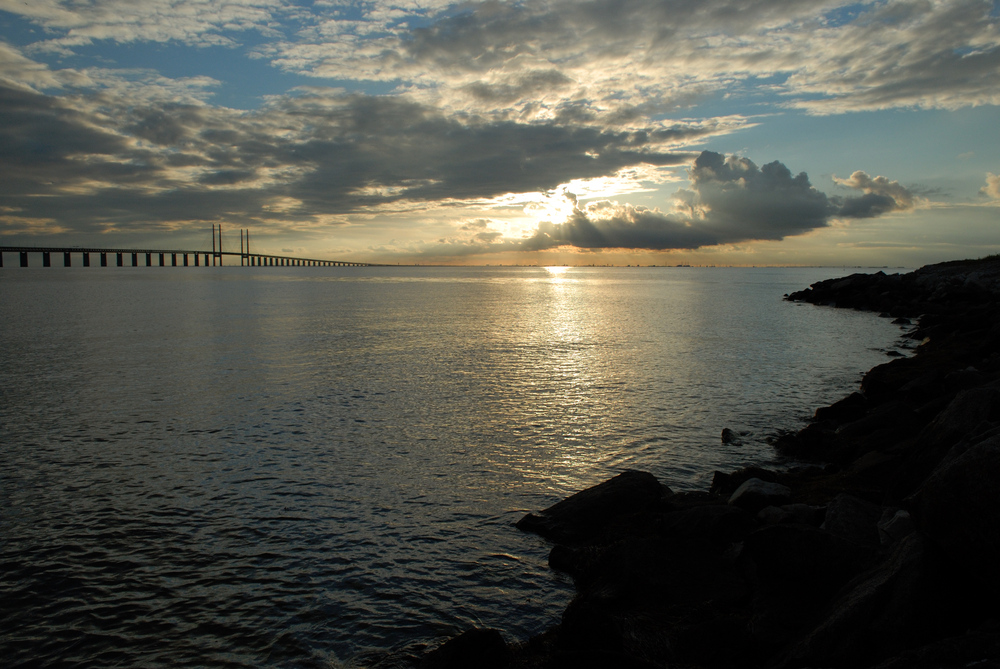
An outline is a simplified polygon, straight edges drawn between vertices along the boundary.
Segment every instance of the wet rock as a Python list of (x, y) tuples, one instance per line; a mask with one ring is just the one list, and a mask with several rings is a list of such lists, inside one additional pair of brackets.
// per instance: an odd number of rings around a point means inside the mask
[(728, 501), (729, 505), (736, 506), (752, 513), (756, 513), (767, 506), (780, 506), (790, 500), (791, 490), (787, 487), (777, 483), (767, 482), (757, 478), (751, 478), (738, 487), (730, 497)]
[(741, 436), (729, 428), (723, 428), (721, 436), (721, 443), (729, 445), (740, 445), (742, 442)]
[(556, 542), (569, 543), (584, 541), (600, 533), (604, 528), (626, 516), (644, 511), (658, 504), (669, 489), (664, 488), (652, 474), (630, 470), (598, 485), (578, 493), (544, 510), (537, 515), (528, 513), (516, 525), (519, 529), (535, 533)]

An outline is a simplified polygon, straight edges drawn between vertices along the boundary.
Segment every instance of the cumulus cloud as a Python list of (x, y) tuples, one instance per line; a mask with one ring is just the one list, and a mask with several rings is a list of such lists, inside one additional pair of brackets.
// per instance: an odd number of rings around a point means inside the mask
[(987, 173), (986, 178), (986, 186), (980, 189), (980, 193), (988, 198), (1000, 200), (1000, 175), (991, 173)]
[(759, 240), (778, 240), (827, 226), (832, 218), (869, 218), (890, 211), (912, 207), (912, 194), (896, 182), (880, 177), (872, 178), (860, 171), (837, 183), (863, 191), (864, 195), (854, 198), (831, 198), (811, 185), (807, 173), (794, 174), (778, 160), (759, 167), (747, 158), (703, 151), (690, 169), (691, 188), (677, 191), (675, 210), (668, 212), (605, 201), (581, 205), (574, 202), (573, 214), (565, 221), (543, 223), (532, 237), (524, 242), (525, 250), (539, 250), (562, 246), (592, 249), (616, 248), (657, 250), (686, 249)]
[(886, 177), (880, 176), (873, 178), (863, 171), (856, 171), (847, 179), (832, 178), (836, 184), (859, 190), (865, 194), (855, 197), (833, 199), (840, 206), (836, 215), (847, 218), (868, 218), (895, 211), (904, 211), (914, 208), (914, 194), (896, 181), (889, 181)]

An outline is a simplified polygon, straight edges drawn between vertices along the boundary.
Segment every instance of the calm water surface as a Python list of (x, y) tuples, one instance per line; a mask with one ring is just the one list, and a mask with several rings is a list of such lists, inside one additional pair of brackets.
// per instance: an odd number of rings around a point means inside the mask
[[(827, 269), (578, 268), (143, 268), (0, 269), (0, 652), (8, 666), (339, 666), (369, 651), (436, 639), (475, 625), (499, 627), (512, 639), (525, 638), (555, 621), (571, 595), (571, 583), (548, 569), (546, 542), (511, 527), (520, 516), (630, 467), (650, 470), (674, 489), (705, 488), (714, 469), (775, 461), (764, 440), (856, 387), (861, 372), (884, 361), (901, 330), (874, 316), (782, 302), (781, 295), (843, 272)], [(743, 447), (719, 444), (723, 426), (748, 433)]]

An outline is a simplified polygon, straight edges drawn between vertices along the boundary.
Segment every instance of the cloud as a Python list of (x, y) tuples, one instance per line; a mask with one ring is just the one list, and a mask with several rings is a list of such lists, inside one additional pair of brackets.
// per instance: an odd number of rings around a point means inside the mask
[(68, 55), (93, 43), (180, 43), (193, 46), (247, 46), (248, 53), (288, 72), (321, 78), (385, 83), (421, 103), (456, 112), (522, 120), (562, 118), (611, 125), (671, 112), (718, 92), (750, 98), (766, 90), (783, 95), (785, 104), (820, 114), (899, 107), (952, 108), (1000, 103), (1000, 23), (991, 0), (890, 0), (844, 6), (842, 0), (626, 0), (528, 0), (516, 3), (471, 3), (382, 1), (297, 3), (278, 0), (97, 0), (85, 3), (64, 0), (0, 1), (0, 8), (40, 25), (49, 38), (25, 47), (34, 52), (52, 50)]
[(991, 0), (948, 0), (930, 3), (919, 0), (898, 0), (891, 2), (873, 3), (847, 25), (824, 27), (810, 35), (798, 34), (795, 40), (815, 52), (792, 72), (785, 84), (787, 94), (799, 97), (792, 104), (815, 113), (834, 113), (907, 107), (957, 109), (962, 107), (1000, 103), (1000, 92), (994, 84), (1000, 72), (1000, 23)]
[(63, 33), (35, 45), (34, 49), (71, 53), (74, 48), (105, 40), (123, 43), (142, 41), (157, 42), (175, 41), (197, 46), (235, 45), (235, 41), (225, 33), (253, 30), (269, 32), (274, 20), (285, 13), (285, 2), (281, 0), (187, 0), (183, 3), (167, 0), (101, 0), (85, 3), (62, 0), (34, 0), (27, 2), (4, 0), (0, 5), (0, 9), (20, 16), (42, 27), (49, 33)]
[(453, 202), (490, 199), (509, 193), (542, 192), (569, 181), (609, 176), (639, 165), (668, 166), (686, 164), (692, 155), (673, 148), (716, 132), (714, 123), (699, 122), (653, 125), (632, 132), (547, 123), (471, 120), (447, 117), (438, 110), (397, 97), (375, 97), (323, 89), (301, 90), (298, 95), (275, 98), (262, 111), (244, 112), (208, 106), (196, 100), (172, 103), (147, 90), (137, 99), (128, 87), (57, 97), (0, 84), (0, 191), (6, 203), (33, 218), (53, 219), (78, 230), (125, 229), (185, 222), (217, 221), (258, 226), (298, 225), (344, 214), (376, 211), (386, 207), (445, 206)]
[(1000, 175), (991, 173), (987, 173), (986, 178), (986, 185), (979, 192), (989, 198), (1000, 200)]
[(839, 205), (838, 216), (849, 218), (868, 218), (895, 211), (904, 211), (914, 208), (914, 194), (896, 181), (889, 181), (886, 177), (878, 176), (873, 179), (863, 171), (856, 171), (847, 179), (833, 178), (834, 182), (840, 185), (863, 191), (864, 195), (858, 197), (840, 198), (832, 200)]
[(519, 3), (464, 4), (453, 12), (421, 13), (418, 28), (401, 21), (391, 25), (367, 16), (359, 22), (372, 28), (336, 34), (320, 31), (261, 47), (258, 52), (283, 69), (311, 76), (400, 83), (401, 89), (439, 106), (478, 113), (535, 114), (585, 113), (592, 118), (640, 108), (645, 115), (669, 111), (717, 91), (746, 96), (760, 93), (759, 82), (767, 78), (770, 90), (783, 94), (787, 104), (821, 114), (900, 107), (953, 108), (1000, 103), (996, 80), (1000, 74), (1000, 23), (990, 0), (895, 0), (844, 6), (842, 2), (704, 0), (696, 3), (673, 0), (591, 0), (530, 0)]
[(891, 211), (912, 207), (912, 195), (896, 182), (880, 177), (872, 178), (860, 171), (837, 183), (863, 191), (865, 195), (855, 198), (831, 198), (814, 188), (804, 172), (794, 175), (778, 160), (759, 167), (747, 158), (703, 151), (690, 169), (691, 188), (679, 190), (675, 195), (675, 209), (668, 212), (605, 201), (581, 205), (574, 202), (573, 212), (564, 222), (540, 224), (537, 232), (523, 243), (525, 250), (540, 250), (563, 246), (591, 249), (639, 249), (654, 250), (687, 249), (760, 240), (778, 240), (827, 226), (832, 218), (867, 218)]

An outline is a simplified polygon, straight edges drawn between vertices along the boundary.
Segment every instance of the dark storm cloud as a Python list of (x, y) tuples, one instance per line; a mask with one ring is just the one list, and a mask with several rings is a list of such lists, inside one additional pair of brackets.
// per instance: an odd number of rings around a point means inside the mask
[[(435, 202), (488, 198), (507, 193), (547, 190), (571, 179), (604, 176), (635, 164), (674, 165), (690, 160), (690, 155), (663, 151), (664, 142), (698, 138), (713, 129), (695, 124), (628, 132), (563, 126), (555, 123), (471, 122), (448, 118), (433, 109), (394, 97), (348, 96), (323, 92), (284, 98), (258, 113), (241, 113), (206, 106), (117, 104), (113, 98), (68, 100), (0, 86), (0, 146), (3, 205), (30, 216), (51, 218), (75, 229), (99, 228), (106, 223), (122, 228), (172, 221), (302, 221), (320, 215), (353, 213), (399, 202)], [(272, 207), (274, 200), (293, 201), (295, 206)]]
[(595, 249), (615, 248), (657, 250), (686, 249), (759, 240), (778, 240), (827, 226), (831, 218), (867, 218), (913, 207), (912, 194), (903, 187), (882, 177), (872, 178), (860, 171), (837, 183), (865, 192), (859, 197), (831, 198), (811, 185), (805, 172), (794, 175), (778, 160), (759, 167), (748, 159), (705, 151), (699, 156), (690, 170), (691, 188), (679, 190), (675, 196), (676, 210), (669, 213), (608, 202), (593, 203), (584, 207), (577, 204), (568, 221), (542, 224), (534, 235), (523, 243), (525, 250), (539, 250), (562, 246)]

